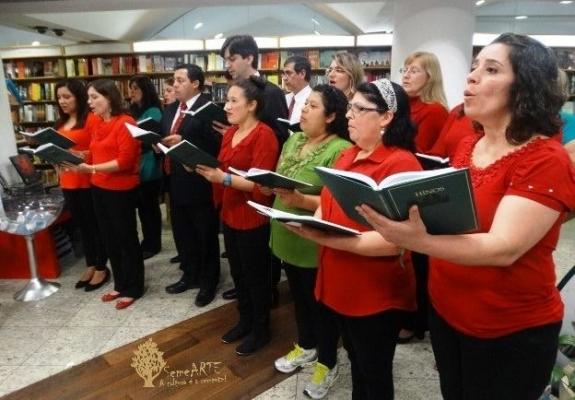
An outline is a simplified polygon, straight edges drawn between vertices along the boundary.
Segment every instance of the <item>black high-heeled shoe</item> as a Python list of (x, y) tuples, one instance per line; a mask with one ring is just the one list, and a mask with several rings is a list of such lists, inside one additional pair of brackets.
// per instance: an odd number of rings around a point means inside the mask
[(81, 280), (77, 281), (75, 285), (75, 289), (78, 289), (85, 288), (88, 283), (89, 285), (89, 283), (91, 279), (87, 279), (89, 280)]
[(396, 344), (406, 344), (410, 342), (415, 339), (422, 340), (425, 338), (425, 332), (417, 331), (413, 331), (411, 335), (406, 337), (402, 337), (398, 336)]
[(87, 292), (93, 291), (98, 289), (107, 283), (110, 279), (111, 273), (110, 271), (107, 267), (105, 270), (105, 277), (100, 282), (96, 284), (92, 284), (88, 283), (85, 285), (84, 290)]

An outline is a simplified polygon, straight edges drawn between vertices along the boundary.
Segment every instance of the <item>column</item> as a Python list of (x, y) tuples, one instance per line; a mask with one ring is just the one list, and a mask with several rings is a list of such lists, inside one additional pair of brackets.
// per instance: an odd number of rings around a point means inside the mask
[[(17, 154), (16, 141), (14, 133), (14, 129), (11, 117), (11, 113), (6, 82), (4, 72), (4, 68), (0, 67), (0, 174), (11, 182), (17, 181), (17, 179), (8, 157)], [(0, 65), (2, 61), (0, 57)]]
[(394, 29), (392, 49), (391, 76), (395, 82), (401, 82), (401, 76), (399, 70), (403, 65), (405, 58), (414, 51), (426, 51), (434, 53), (439, 59), (443, 75), (443, 81), (447, 99), (450, 109), (462, 101), (466, 75), (469, 71), (472, 53), (472, 39), (475, 23), (475, 18), (473, 14), (474, 0), (403, 0), (394, 2)]

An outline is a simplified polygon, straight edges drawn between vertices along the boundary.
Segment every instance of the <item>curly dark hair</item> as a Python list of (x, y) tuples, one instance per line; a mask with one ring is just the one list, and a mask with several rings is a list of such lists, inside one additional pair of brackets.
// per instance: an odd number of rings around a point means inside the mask
[[(87, 91), (85, 82), (77, 79), (66, 79), (56, 83), (54, 92), (57, 94), (58, 90), (63, 87), (67, 88), (75, 98), (76, 104), (76, 123), (73, 129), (79, 129), (84, 127), (89, 111)], [(64, 113), (58, 101), (57, 108), (58, 106), (59, 117), (54, 126), (58, 128), (62, 126), (70, 119), (70, 115)]]
[[(415, 153), (415, 140), (416, 128), (411, 119), (411, 115), (408, 96), (403, 88), (398, 84), (391, 82), (397, 101), (397, 110), (394, 114), (393, 119), (386, 129), (385, 133), (382, 138), (383, 145), (390, 147), (398, 147)], [(357, 93), (361, 93), (368, 101), (376, 105), (380, 111), (377, 112), (383, 113), (389, 110), (388, 104), (386, 103), (376, 85), (372, 83), (362, 83), (357, 88)]]
[(516, 145), (526, 142), (536, 134), (540, 134), (550, 137), (558, 133), (561, 127), (561, 121), (559, 113), (563, 103), (562, 94), (557, 90), (558, 84), (558, 64), (553, 51), (537, 41), (527, 36), (510, 33), (503, 33), (490, 44), (503, 44), (509, 47), (509, 58), (515, 77), (510, 89), (508, 106), (511, 113), (511, 120), (506, 130), (506, 138), (509, 143)]
[(253, 75), (246, 79), (239, 80), (234, 82), (230, 87), (236, 86), (242, 89), (244, 95), (249, 102), (256, 101), (257, 104), (255, 113), (258, 120), (262, 120), (262, 114), (264, 106), (264, 97), (266, 82), (263, 78)]
[(162, 111), (161, 103), (157, 93), (156, 88), (149, 77), (141, 75), (135, 75), (129, 79), (129, 84), (131, 87), (134, 83), (142, 92), (142, 98), (140, 104), (130, 103), (130, 113), (135, 119), (139, 119), (144, 112), (150, 108), (155, 107)]
[(328, 117), (333, 114), (335, 115), (334, 120), (326, 125), (326, 131), (331, 134), (334, 134), (344, 139), (349, 141), (348, 123), (346, 116), (348, 99), (342, 91), (332, 86), (325, 84), (319, 84), (312, 89), (313, 91), (318, 93), (321, 95), (324, 108), (324, 115)]

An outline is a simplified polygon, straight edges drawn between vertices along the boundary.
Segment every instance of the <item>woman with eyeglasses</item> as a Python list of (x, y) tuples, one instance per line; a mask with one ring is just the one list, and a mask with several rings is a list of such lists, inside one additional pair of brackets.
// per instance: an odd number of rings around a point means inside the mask
[(401, 247), (428, 254), (431, 260), (429, 290), (432, 305), (430, 315), (431, 340), (439, 373), (443, 398), (447, 400), (538, 400), (548, 382), (555, 362), (564, 309), (556, 283), (556, 274), (552, 254), (556, 246), (565, 214), (575, 207), (575, 171), (564, 148), (553, 138), (561, 125), (559, 114), (563, 99), (557, 88), (557, 62), (552, 50), (528, 36), (507, 33), (501, 35), (478, 53), (466, 80), (464, 106), (466, 115), (479, 125), (481, 134), (462, 139), (451, 162), (455, 168), (469, 168), (480, 228), (474, 233), (455, 235), (428, 235), (415, 206), (410, 210), (408, 221), (393, 222), (364, 205), (360, 211), (385, 239)]
[(328, 84), (335, 87), (343, 92), (349, 101), (352, 98), (356, 90), (356, 87), (364, 81), (364, 73), (363, 68), (357, 57), (354, 54), (346, 52), (341, 52), (334, 55), (330, 65), (326, 70), (326, 75), (328, 80)]
[[(447, 104), (443, 88), (441, 68), (438, 59), (433, 53), (425, 52), (414, 52), (406, 58), (402, 70), (402, 85), (409, 98), (411, 113), (411, 119), (416, 125), (415, 147), (418, 152), (427, 154), (431, 152), (433, 146), (437, 140), (448, 116)], [(415, 338), (423, 339), (428, 327), (427, 317), (428, 301), (427, 283), (428, 279), (428, 260), (426, 255), (414, 253), (413, 260), (417, 281), (417, 311), (408, 316), (398, 337), (398, 343), (407, 343)]]
[[(337, 374), (337, 346), (339, 338), (336, 322), (331, 312), (320, 306), (313, 295), (317, 275), (318, 247), (314, 242), (302, 238), (286, 229), (282, 223), (272, 220), (270, 246), (273, 254), (280, 259), (287, 278), (294, 303), (298, 339), (294, 347), (289, 353), (275, 361), (276, 369), (287, 374), (302, 366), (317, 360), (313, 374), (303, 390), (312, 399), (321, 399), (326, 395)], [(332, 86), (326, 85), (317, 85), (310, 93), (301, 112), (300, 124), (302, 131), (293, 134), (285, 143), (276, 169), (278, 173), (313, 185), (317, 188), (321, 187), (321, 182), (314, 169), (317, 166), (331, 167), (342, 151), (350, 146), (346, 115), (347, 100), (343, 92)], [(269, 195), (276, 194), (274, 208), (298, 214), (311, 215), (319, 205), (319, 189), (315, 191), (298, 191), (283, 189), (271, 190), (264, 188)]]
[[(348, 217), (326, 188), (321, 191), (320, 205), (315, 214), (325, 220), (353, 228), (363, 232), (360, 236), (342, 236), (330, 234), (306, 227), (286, 227), (291, 231), (320, 245), (319, 262), (315, 291), (316, 299), (328, 310), (334, 313), (351, 365), (354, 399), (385, 400), (394, 399), (392, 364), (402, 313), (415, 310), (415, 279), (409, 255), (403, 255), (399, 247), (378, 237), (378, 233)], [(407, 96), (402, 87), (385, 79), (372, 82), (360, 84), (348, 108), (347, 116), (350, 137), (355, 145), (344, 151), (335, 163), (333, 168), (361, 173), (379, 181), (392, 174), (422, 169), (413, 154), (415, 130), (410, 120), (409, 104)]]

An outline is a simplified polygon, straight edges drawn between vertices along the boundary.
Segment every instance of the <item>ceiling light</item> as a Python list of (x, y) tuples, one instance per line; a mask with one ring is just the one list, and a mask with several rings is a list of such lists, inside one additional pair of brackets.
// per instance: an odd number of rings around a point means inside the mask
[(566, 5), (573, 3), (573, 1), (571, 0), (563, 0), (559, 2), (559, 4)]
[(518, 20), (524, 20), (528, 18), (528, 16), (524, 15), (518, 15), (520, 16), (516, 16), (515, 19)]
[(223, 33), (219, 33), (214, 36), (215, 39), (219, 39), (223, 38)]
[(203, 23), (201, 22), (199, 22), (195, 24), (194, 29), (195, 30), (196, 30), (202, 27), (203, 25)]
[(40, 44), (40, 42), (38, 41), (34, 41), (30, 44), (33, 46), (39, 46)]
[(311, 18), (311, 20), (314, 24), (319, 25), (321, 24), (314, 18)]
[(480, 0), (476, 1), (475, 5), (478, 6), (480, 6), (484, 4), (485, 2), (485, 0)]

